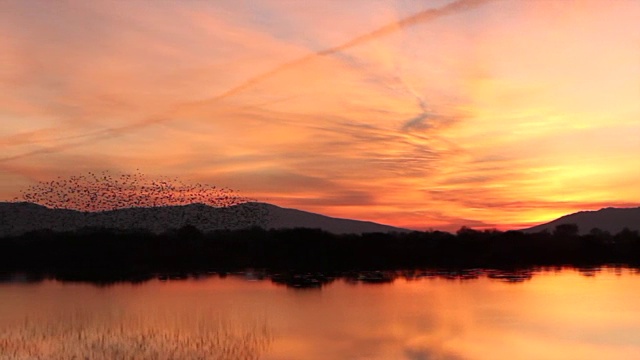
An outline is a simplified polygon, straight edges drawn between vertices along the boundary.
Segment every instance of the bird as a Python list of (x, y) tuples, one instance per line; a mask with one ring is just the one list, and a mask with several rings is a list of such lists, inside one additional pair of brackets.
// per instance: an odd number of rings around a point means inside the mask
[[(177, 178), (151, 177), (139, 172), (114, 174), (106, 170), (101, 172), (90, 172), (74, 175), (64, 178), (59, 176), (54, 180), (39, 182), (21, 191), (21, 197), (25, 201), (42, 205), (54, 209), (74, 210), (81, 213), (86, 226), (107, 227), (141, 227), (145, 225), (158, 228), (169, 225), (178, 228), (190, 223), (202, 230), (231, 229), (252, 226), (263, 226), (266, 222), (265, 208), (257, 206), (256, 200), (241, 196), (237, 191), (224, 187), (218, 187), (202, 183), (188, 183)], [(157, 209), (162, 208), (172, 210), (167, 212), (143, 211), (148, 208)], [(160, 214), (168, 214), (162, 219), (150, 219), (151, 214), (156, 217)], [(171, 219), (172, 213), (180, 213)], [(77, 226), (71, 223), (66, 226)]]

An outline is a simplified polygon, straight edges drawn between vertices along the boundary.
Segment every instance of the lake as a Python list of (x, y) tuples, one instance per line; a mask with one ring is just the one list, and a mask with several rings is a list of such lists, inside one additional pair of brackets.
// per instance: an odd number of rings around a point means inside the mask
[(147, 359), (424, 359), (640, 359), (640, 276), (635, 269), (612, 268), (579, 270), (565, 269), (539, 270), (530, 275), (513, 277), (483, 271), (460, 274), (425, 272), (404, 272), (379, 282), (355, 277), (337, 278), (323, 286), (309, 289), (282, 285), (253, 272), (196, 279), (156, 279), (136, 284), (126, 283), (104, 286), (81, 283), (65, 283), (52, 280), (27, 282), (18, 277), (0, 283), (0, 359), (103, 359), (124, 358)]

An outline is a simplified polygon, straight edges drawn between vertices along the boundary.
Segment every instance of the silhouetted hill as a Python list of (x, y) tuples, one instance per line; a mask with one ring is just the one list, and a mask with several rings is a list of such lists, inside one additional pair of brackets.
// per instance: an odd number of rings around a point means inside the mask
[(640, 230), (640, 207), (636, 208), (604, 208), (597, 211), (583, 211), (561, 217), (553, 221), (523, 230), (526, 232), (537, 232), (546, 230), (553, 231), (557, 225), (566, 224), (576, 224), (581, 234), (589, 233), (592, 229), (596, 228), (614, 234), (618, 233), (625, 228), (632, 230)]
[(256, 226), (268, 229), (277, 229), (303, 227), (320, 229), (337, 234), (379, 232), (405, 232), (409, 230), (370, 222), (336, 218), (294, 209), (282, 208), (271, 204), (251, 202), (224, 208), (218, 208), (200, 204), (194, 204), (182, 206), (168, 206), (148, 208), (130, 208), (100, 212), (84, 212), (62, 209), (51, 209), (37, 204), (22, 202), (0, 202), (0, 236), (17, 235), (34, 230), (47, 229), (58, 231), (73, 231), (84, 228), (143, 229), (158, 233), (171, 229), (176, 229), (188, 224), (192, 225), (204, 232), (222, 229), (239, 229)]
[(278, 229), (302, 227), (307, 228), (318, 228), (336, 234), (357, 233), (355, 234), (378, 232), (408, 232), (409, 230), (373, 222), (331, 217), (314, 213), (288, 208), (284, 208), (265, 203), (260, 203), (260, 205), (265, 207), (269, 215), (268, 228), (274, 228)]

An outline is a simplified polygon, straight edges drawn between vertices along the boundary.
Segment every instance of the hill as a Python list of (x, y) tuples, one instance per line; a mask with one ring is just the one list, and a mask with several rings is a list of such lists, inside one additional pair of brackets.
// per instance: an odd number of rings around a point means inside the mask
[(640, 207), (636, 208), (610, 208), (601, 209), (596, 211), (582, 211), (564, 216), (550, 222), (522, 230), (529, 233), (544, 231), (544, 230), (553, 231), (557, 225), (566, 224), (576, 224), (581, 234), (589, 233), (592, 229), (597, 228), (610, 233), (615, 234), (621, 231), (625, 228), (632, 230), (640, 230)]
[(169, 206), (145, 208), (130, 208), (99, 212), (85, 212), (63, 209), (52, 209), (36, 204), (24, 202), (0, 202), (0, 236), (17, 235), (33, 230), (48, 229), (59, 231), (70, 231), (90, 227), (103, 227), (119, 229), (145, 229), (157, 233), (191, 224), (204, 232), (219, 229), (228, 229), (233, 230), (256, 226), (268, 229), (278, 229), (304, 227), (309, 228), (318, 228), (336, 234), (382, 232), (407, 232), (408, 230), (371, 222), (329, 217), (319, 214), (281, 207), (265, 203), (251, 202), (223, 208), (218, 208), (200, 204), (193, 204), (181, 206)]

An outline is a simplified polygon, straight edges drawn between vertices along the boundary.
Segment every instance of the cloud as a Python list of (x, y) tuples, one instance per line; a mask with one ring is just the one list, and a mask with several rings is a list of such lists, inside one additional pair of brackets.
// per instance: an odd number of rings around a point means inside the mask
[(424, 112), (406, 121), (401, 127), (402, 131), (408, 132), (412, 132), (416, 131), (420, 132), (424, 132), (436, 129), (444, 126), (453, 124), (455, 122), (461, 119), (458, 117), (448, 117), (424, 111)]
[(324, 192), (313, 197), (296, 198), (295, 203), (304, 206), (339, 207), (345, 207), (354, 206), (354, 204), (359, 204), (356, 206), (366, 206), (373, 205), (377, 202), (375, 193), (371, 193), (363, 191), (353, 190), (336, 190), (338, 191), (333, 191), (328, 195)]
[(485, 4), (493, 0), (457, 0), (440, 8), (425, 10), (391, 23), (385, 25), (335, 46), (320, 50), (310, 54), (280, 65), (266, 72), (253, 77), (239, 85), (230, 89), (210, 100), (220, 100), (236, 94), (252, 86), (287, 70), (304, 64), (318, 57), (332, 55), (402, 30), (402, 29), (435, 20), (440, 17), (450, 15), (460, 11), (466, 11), (474, 7)]
[[(205, 101), (218, 102), (239, 93), (288, 70), (305, 64), (317, 58), (335, 54), (340, 52), (412, 26), (434, 20), (440, 17), (450, 15), (462, 11), (466, 11), (472, 8), (489, 2), (492, 0), (457, 0), (440, 8), (425, 10), (391, 23), (385, 25), (335, 46), (320, 50), (315, 52), (281, 64), (267, 71), (252, 77), (239, 85), (233, 87)], [(160, 116), (155, 116), (149, 119), (128, 125), (103, 129), (96, 134), (90, 133), (83, 135), (98, 141), (102, 139), (118, 136), (145, 127), (172, 120), (177, 117), (171, 113), (179, 113), (180, 109), (194, 105), (201, 105), (203, 101), (182, 104), (172, 110), (167, 114)], [(74, 142), (49, 147), (2, 159), (0, 161), (8, 161), (40, 154), (55, 152), (83, 145), (86, 142)]]
[[(140, 167), (145, 173), (187, 176), (254, 192), (256, 197), (341, 217), (356, 217), (402, 225), (447, 228), (463, 225), (519, 224), (546, 221), (563, 212), (597, 204), (631, 204), (640, 199), (638, 150), (637, 51), (632, 45), (640, 38), (635, 22), (640, 8), (635, 2), (621, 2), (612, 7), (599, 2), (526, 3), (502, 1), (374, 2), (297, 4), (265, 1), (258, 3), (163, 2), (151, 7), (146, 1), (113, 2), (101, 1), (55, 4), (44, 1), (6, 1), (0, 14), (0, 44), (0, 117), (4, 121), (0, 137), (0, 165), (23, 184), (61, 172), (111, 169), (126, 172)], [(4, 186), (0, 196), (12, 199), (15, 186)]]
[(420, 349), (406, 348), (404, 354), (408, 360), (463, 360), (464, 358), (453, 353), (443, 353), (440, 351), (436, 351), (429, 349)]

